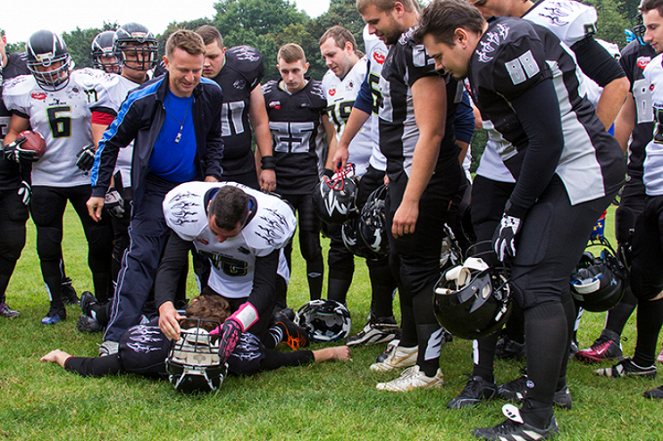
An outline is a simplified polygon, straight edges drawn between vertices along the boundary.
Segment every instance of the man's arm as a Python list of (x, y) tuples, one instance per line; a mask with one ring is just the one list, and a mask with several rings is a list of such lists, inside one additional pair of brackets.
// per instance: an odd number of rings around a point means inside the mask
[(624, 153), (626, 153), (628, 149), (628, 144), (632, 133), (635, 127), (637, 117), (635, 103), (632, 93), (629, 93), (624, 104), (621, 109), (615, 121), (615, 125), (614, 136), (619, 143)]
[(10, 144), (18, 139), (20, 133), (30, 128), (29, 120), (20, 116), (14, 113), (11, 118), (9, 127), (8, 132), (5, 137), (2, 144), (6, 145)]
[(188, 253), (191, 247), (191, 243), (182, 239), (172, 230), (169, 239), (158, 269), (155, 281), (155, 302), (159, 312), (159, 326), (163, 333), (171, 340), (179, 340), (180, 329), (179, 322), (182, 318), (177, 312), (174, 306), (174, 302), (176, 294), (176, 288), (183, 268), (187, 267), (188, 261)]
[[(259, 154), (260, 158), (273, 155), (272, 148), (272, 140), (271, 133), (269, 129), (269, 121), (265, 106), (264, 96), (259, 84), (251, 91), (250, 98), (250, 105), (249, 114), (251, 121)], [(268, 192), (273, 192), (276, 188), (275, 171), (272, 169), (263, 169), (260, 162), (257, 160), (256, 166), (259, 171), (259, 182), (261, 190)]]
[(336, 167), (333, 161), (337, 145), (336, 132), (334, 125), (331, 122), (327, 114), (323, 113), (321, 116), (321, 121), (326, 134), (327, 139), (328, 143), (328, 148), (327, 157), (325, 163), (325, 168), (331, 170), (336, 171)]
[(598, 117), (603, 123), (607, 131), (611, 127), (621, 108), (625, 98), (629, 90), (629, 83), (627, 78), (623, 77), (614, 80), (605, 86), (597, 104), (596, 112)]
[(414, 152), (412, 166), (408, 182), (401, 203), (394, 216), (392, 228), (392, 234), (397, 237), (413, 233), (418, 217), (420, 198), (429, 182), (435, 168), (439, 154), (440, 145), (445, 133), (447, 98), (444, 78), (437, 76), (427, 76), (419, 79), (411, 86), (415, 118), (419, 131), (419, 137)]

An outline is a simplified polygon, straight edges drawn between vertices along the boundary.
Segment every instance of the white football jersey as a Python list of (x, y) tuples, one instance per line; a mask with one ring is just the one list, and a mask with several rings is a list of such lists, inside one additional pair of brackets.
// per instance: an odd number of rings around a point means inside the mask
[(655, 117), (655, 124), (654, 135), (652, 139), (647, 145), (645, 149), (644, 170), (643, 181), (645, 185), (646, 194), (650, 196), (656, 196), (663, 195), (663, 68), (662, 64), (663, 60), (663, 55), (659, 55), (651, 60), (643, 72), (644, 77), (649, 82)]
[(382, 153), (380, 149), (380, 138), (378, 108), (379, 104), (382, 100), (382, 94), (379, 88), (380, 79), (383, 65), (386, 59), (388, 49), (384, 43), (377, 37), (368, 33), (368, 26), (366, 25), (363, 31), (363, 35), (369, 67), (368, 77), (368, 81), (373, 97), (373, 111), (369, 120), (366, 124), (371, 124), (371, 130), (373, 141), (373, 153), (370, 159), (370, 165), (377, 170), (386, 171), (386, 158)]
[[(91, 111), (101, 111), (105, 113), (113, 113), (117, 116), (122, 104), (130, 92), (140, 86), (140, 85), (118, 74), (106, 73), (101, 70), (86, 68), (80, 71), (85, 74), (77, 76), (77, 80), (79, 84), (85, 91)], [(120, 172), (122, 179), (122, 184), (125, 189), (131, 187), (131, 166), (133, 151), (133, 141), (125, 148), (120, 149), (118, 155), (114, 173)]]
[[(367, 61), (365, 57), (358, 61), (342, 80), (329, 69), (322, 79), (322, 87), (327, 99), (327, 113), (336, 130), (337, 140), (340, 140), (354, 103), (356, 97), (367, 74)], [(349, 162), (355, 163), (355, 174), (360, 177), (366, 172), (372, 152), (373, 145), (371, 125), (367, 123), (360, 130), (350, 143), (349, 150)]]
[(3, 97), (6, 108), (29, 119), (31, 129), (43, 135), (47, 146), (44, 156), (32, 165), (32, 186), (70, 187), (90, 184), (90, 177), (76, 166), (77, 156), (81, 149), (93, 143), (91, 128), (91, 113), (87, 105), (86, 94), (76, 81), (77, 71), (72, 71), (68, 86), (58, 91), (46, 91), (40, 88), (32, 75), (24, 75), (11, 79), (4, 84)]
[[(208, 283), (213, 290), (229, 298), (246, 298), (252, 292), (256, 258), (267, 256), (275, 250), (281, 249), (277, 273), (289, 281), (289, 272), (282, 248), (288, 243), (295, 231), (297, 222), (294, 212), (288, 204), (276, 196), (266, 194), (234, 182), (207, 183), (203, 182), (189, 182), (177, 186), (166, 195), (163, 204), (164, 215), (168, 226), (182, 239), (193, 243), (197, 251), (211, 260), (212, 268)], [(239, 187), (258, 205), (250, 210), (255, 213), (239, 235), (220, 243), (209, 229), (206, 208), (209, 201), (213, 196), (213, 191), (227, 185)]]

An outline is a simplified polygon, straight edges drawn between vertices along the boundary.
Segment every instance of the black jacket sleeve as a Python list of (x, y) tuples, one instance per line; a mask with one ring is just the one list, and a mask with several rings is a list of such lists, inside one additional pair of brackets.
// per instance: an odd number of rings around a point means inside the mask
[(118, 354), (115, 354), (102, 357), (71, 357), (66, 360), (65, 365), (65, 370), (76, 372), (85, 377), (91, 376), (94, 377), (100, 377), (117, 374), (123, 371), (119, 362)]

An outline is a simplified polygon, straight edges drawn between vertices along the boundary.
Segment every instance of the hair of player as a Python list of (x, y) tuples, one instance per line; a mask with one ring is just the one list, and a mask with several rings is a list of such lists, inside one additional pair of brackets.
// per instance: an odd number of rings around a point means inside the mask
[(201, 36), (206, 46), (215, 42), (217, 43), (220, 49), (224, 48), (222, 35), (220, 33), (217, 28), (211, 25), (204, 25), (196, 29), (195, 33)]
[(348, 30), (342, 26), (336, 25), (327, 30), (320, 39), (319, 44), (320, 45), (324, 44), (329, 38), (333, 38), (334, 41), (338, 48), (344, 49), (347, 43), (350, 42), (354, 52), (357, 52), (357, 47), (356, 40), (353, 34)]
[(424, 36), (430, 34), (436, 42), (445, 44), (451, 46), (455, 46), (454, 37), (456, 29), (461, 28), (469, 32), (482, 34), (485, 20), (479, 10), (464, 0), (435, 0), (424, 9), (420, 18), (419, 26), (414, 33), (414, 38), (417, 42), (421, 42)]
[(248, 215), (248, 203), (249, 199), (247, 194), (240, 188), (230, 185), (220, 188), (214, 196), (211, 201), (208, 212), (208, 217), (215, 216), (215, 224), (217, 228), (229, 231), (235, 230), (238, 224), (244, 222)]
[[(198, 325), (197, 319), (212, 320), (221, 324), (230, 316), (230, 307), (228, 302), (219, 295), (206, 295), (201, 295), (193, 298), (189, 304), (184, 315), (192, 320), (183, 320), (181, 323), (181, 329), (188, 329)], [(200, 327), (208, 331), (212, 331), (215, 327), (213, 323), (209, 322), (200, 322)]]
[(182, 49), (191, 55), (195, 55), (204, 54), (206, 51), (205, 44), (201, 36), (190, 30), (181, 29), (176, 31), (170, 35), (166, 43), (165, 51), (167, 59), (171, 59), (173, 53), (176, 48)]
[(277, 64), (282, 60), (287, 63), (293, 63), (299, 60), (301, 60), (303, 64), (307, 63), (305, 53), (301, 46), (295, 43), (287, 43), (279, 48), (277, 56)]
[(658, 10), (659, 14), (663, 17), (663, 0), (643, 0), (639, 8), (639, 9), (641, 13), (645, 13), (649, 11), (654, 9)]
[(420, 8), (418, 2), (413, 0), (356, 0), (356, 6), (357, 10), (361, 15), (365, 9), (372, 3), (379, 11), (388, 12), (394, 9), (396, 3), (401, 3), (405, 11), (410, 12), (419, 12)]

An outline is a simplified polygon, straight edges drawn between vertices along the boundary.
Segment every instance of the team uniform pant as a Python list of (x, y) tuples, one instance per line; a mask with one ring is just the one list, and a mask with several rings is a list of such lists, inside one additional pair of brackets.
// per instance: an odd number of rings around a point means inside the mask
[(456, 193), (461, 181), (461, 171), (459, 163), (455, 162), (446, 169), (434, 173), (419, 202), (419, 213), (414, 232), (395, 239), (391, 233), (394, 216), (402, 200), (409, 179), (404, 172), (389, 176), (390, 180), (386, 202), (387, 224), (390, 249), (389, 259), (391, 268), (398, 285), (402, 319), (401, 324), (402, 330), (401, 345), (405, 347), (419, 346), (417, 365), (429, 376), (434, 376), (439, 366), (439, 357), (442, 340), (442, 330), (435, 317), (433, 307), (433, 289), (440, 275), (440, 263), (441, 245), (444, 234), (443, 226), (449, 203)]
[(73, 187), (57, 187), (33, 186), (31, 205), (31, 214), (37, 230), (37, 249), (40, 261), (43, 278), (54, 306), (64, 307), (61, 296), (61, 285), (64, 274), (62, 259), (63, 216), (67, 202), (71, 203), (81, 221), (88, 244), (88, 264), (92, 272), (95, 294), (102, 297), (107, 296), (112, 287), (111, 278), (112, 231), (107, 216), (98, 222), (94, 222), (88, 214), (86, 204), (91, 192), (90, 184)]
[(155, 279), (159, 262), (170, 233), (164, 217), (162, 205), (165, 195), (178, 184), (160, 179), (152, 175), (148, 175), (143, 192), (144, 192), (139, 205), (132, 201), (131, 221), (129, 229), (130, 244), (125, 253), (122, 262), (122, 266), (118, 276), (115, 292), (112, 301), (110, 321), (103, 339), (118, 342), (123, 333), (140, 322), (142, 312)]
[(22, 203), (22, 197), (18, 195), (17, 189), (0, 191), (0, 231), (3, 231), (0, 235), (0, 302), (4, 302), (6, 289), (26, 241), (26, 222), (29, 217), (28, 207)]

